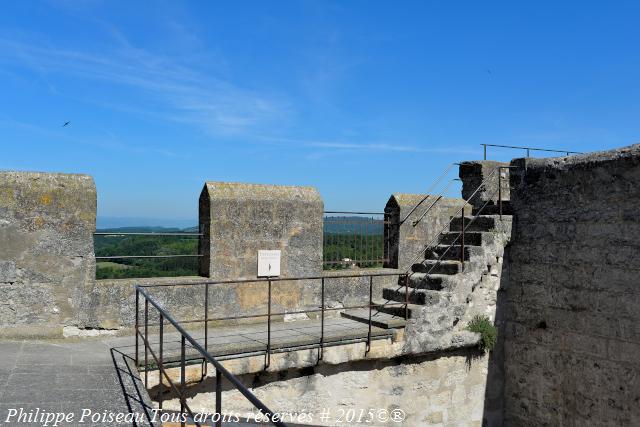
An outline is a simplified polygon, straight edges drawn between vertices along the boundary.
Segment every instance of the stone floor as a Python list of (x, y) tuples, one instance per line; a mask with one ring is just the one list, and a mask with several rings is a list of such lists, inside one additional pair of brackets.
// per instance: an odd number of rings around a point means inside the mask
[[(262, 323), (238, 326), (210, 328), (208, 332), (208, 351), (213, 355), (222, 359), (233, 358), (238, 355), (256, 352), (265, 352), (267, 345), (267, 324)], [(319, 344), (321, 337), (321, 328), (320, 321), (316, 319), (290, 322), (273, 322), (271, 330), (271, 351), (280, 352), (293, 348)], [(368, 333), (368, 325), (348, 318), (335, 317), (325, 319), (323, 341), (327, 345), (338, 345), (349, 341), (366, 338)], [(163, 346), (164, 350), (164, 360), (172, 361), (178, 358), (180, 353), (180, 336), (171, 325), (165, 325)], [(387, 338), (393, 335), (394, 330), (372, 327), (371, 334), (373, 339)], [(202, 329), (188, 331), (204, 347), (204, 333)], [(130, 342), (122, 342), (121, 348), (133, 356), (134, 352)], [(158, 336), (150, 334), (150, 342), (154, 351), (158, 350)], [(187, 344), (186, 351), (187, 357), (194, 356), (198, 353)]]
[(64, 422), (57, 425), (80, 426), (132, 425), (132, 423), (102, 422), (91, 422), (90, 415), (80, 423), (84, 409), (91, 410), (92, 414), (105, 412), (124, 413), (137, 412), (142, 419), (137, 426), (153, 425), (147, 416), (151, 417), (148, 395), (142, 386), (131, 360), (106, 340), (93, 338), (84, 340), (76, 339), (41, 341), (0, 341), (0, 425), (43, 426), (44, 422), (17, 422), (16, 418), (7, 419), (11, 408), (36, 417), (35, 411), (43, 412), (74, 413), (73, 422)]
[[(35, 416), (35, 411), (73, 413), (75, 422), (65, 422), (57, 425), (71, 426), (158, 425), (151, 422), (153, 416), (151, 403), (135, 368), (132, 357), (135, 352), (134, 340), (132, 336), (77, 338), (54, 340), (0, 341), (0, 425), (44, 425), (40, 422), (17, 424), (15, 417), (7, 422), (7, 418), (12, 408)], [(234, 354), (265, 350), (267, 336), (266, 325), (261, 324), (209, 329), (209, 349), (212, 354), (232, 359)], [(282, 351), (291, 347), (318, 344), (320, 337), (320, 320), (301, 321), (273, 323), (272, 328), (272, 349)], [(335, 344), (367, 336), (368, 325), (348, 319), (336, 317), (325, 320), (324, 342)], [(89, 417), (79, 424), (84, 408), (93, 413), (136, 413), (140, 418), (138, 423), (91, 422)], [(166, 358), (178, 354), (180, 343), (179, 335), (166, 326), (164, 345)], [(392, 330), (373, 327), (371, 332), (373, 338), (383, 338), (392, 335)], [(202, 331), (193, 331), (193, 336), (200, 342), (204, 342)], [(150, 341), (154, 346), (158, 341), (158, 337), (150, 334)]]

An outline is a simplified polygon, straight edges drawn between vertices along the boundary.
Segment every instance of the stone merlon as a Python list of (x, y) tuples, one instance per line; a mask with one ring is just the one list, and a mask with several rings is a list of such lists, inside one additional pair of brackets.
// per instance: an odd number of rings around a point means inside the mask
[(39, 333), (45, 333), (45, 329), (60, 329), (65, 325), (85, 325), (95, 276), (95, 261), (92, 234), (95, 230), (96, 212), (96, 189), (93, 179), (88, 175), (5, 171), (0, 173), (0, 291), (3, 297), (0, 307), (0, 324), (14, 328), (23, 328), (28, 335), (30, 328)]
[(322, 273), (323, 203), (317, 190), (312, 187), (286, 186), (217, 182), (207, 182), (202, 191), (199, 204), (200, 225), (203, 236), (201, 240), (201, 274), (215, 279), (244, 278), (256, 277), (256, 252), (261, 249), (277, 249), (282, 250), (281, 277), (296, 277), (313, 275)]

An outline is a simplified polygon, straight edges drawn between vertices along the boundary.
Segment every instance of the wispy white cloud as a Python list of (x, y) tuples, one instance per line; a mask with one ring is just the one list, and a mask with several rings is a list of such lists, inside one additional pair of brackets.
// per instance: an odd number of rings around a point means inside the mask
[[(293, 104), (288, 97), (273, 91), (260, 91), (244, 87), (227, 79), (211, 75), (205, 71), (216, 67), (204, 67), (180, 55), (169, 57), (136, 47), (116, 27), (100, 21), (95, 24), (102, 26), (112, 42), (110, 48), (100, 52), (51, 46), (31, 34), (29, 42), (22, 38), (0, 38), (0, 64), (15, 64), (32, 70), (54, 91), (52, 76), (58, 75), (104, 83), (134, 90), (136, 96), (127, 96), (127, 100), (90, 94), (63, 94), (84, 100), (106, 108), (146, 117), (152, 120), (180, 123), (196, 127), (215, 137), (234, 136), (249, 142), (285, 146), (289, 148), (307, 148), (307, 158), (316, 159), (335, 152), (364, 153), (389, 152), (404, 153), (475, 154), (475, 150), (466, 147), (416, 143), (400, 143), (384, 141), (361, 142), (365, 137), (356, 134), (350, 139), (309, 140), (292, 137), (269, 136), (280, 132), (295, 115)], [(325, 68), (334, 69), (334, 64)]]
[[(167, 120), (197, 125), (213, 135), (243, 133), (278, 119), (282, 120), (288, 113), (287, 102), (272, 95), (265, 95), (253, 90), (240, 87), (228, 81), (207, 75), (196, 67), (179, 63), (174, 58), (170, 59), (130, 45), (120, 33), (118, 47), (103, 54), (71, 49), (63, 49), (6, 39), (0, 39), (0, 62), (18, 64), (33, 70), (41, 75), (51, 75), (56, 74), (104, 82), (131, 88), (146, 96), (134, 109), (146, 110), (149, 114), (160, 115)], [(155, 104), (155, 110), (147, 106)]]
[[(339, 141), (318, 141), (299, 139), (268, 137), (256, 137), (264, 141), (277, 144), (284, 144), (301, 147), (359, 152), (395, 152), (418, 153), (463, 154), (477, 154), (477, 149), (461, 146), (454, 147), (438, 146), (427, 147), (418, 145), (413, 145), (386, 143), (374, 142), (376, 143), (355, 143)], [(320, 156), (311, 156), (315, 158)]]

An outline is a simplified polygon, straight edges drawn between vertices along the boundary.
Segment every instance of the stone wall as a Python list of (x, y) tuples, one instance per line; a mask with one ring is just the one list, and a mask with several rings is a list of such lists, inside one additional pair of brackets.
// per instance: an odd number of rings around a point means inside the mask
[(92, 178), (86, 175), (21, 172), (0, 172), (0, 294), (0, 327), (2, 335), (10, 334), (35, 335), (60, 334), (64, 325), (83, 326), (90, 322), (89, 315), (93, 283), (95, 278), (95, 263), (92, 234), (95, 230), (96, 208), (96, 189)]
[(200, 226), (204, 235), (201, 240), (201, 275), (219, 280), (257, 277), (257, 251), (261, 249), (278, 249), (282, 251), (281, 277), (299, 277), (319, 275), (322, 270), (323, 230), (323, 202), (317, 190), (311, 187), (282, 186), (215, 182), (207, 182), (202, 191), (199, 204)]
[[(385, 236), (389, 236), (390, 244), (385, 246), (385, 258), (389, 259), (388, 267), (404, 270), (408, 269), (415, 260), (421, 256), (426, 244), (436, 237), (448, 223), (453, 215), (457, 213), (464, 204), (464, 200), (455, 198), (441, 198), (434, 206), (433, 203), (437, 200), (437, 196), (431, 195), (421, 203), (426, 195), (394, 193), (387, 202), (384, 213), (388, 215), (388, 222), (385, 226)], [(466, 206), (465, 212), (470, 214), (470, 207)], [(419, 204), (418, 208), (411, 212), (414, 207)], [(428, 210), (427, 214), (423, 218), (422, 215)]]
[[(493, 205), (497, 204), (499, 193), (499, 182), (503, 181), (501, 197), (503, 201), (508, 201), (510, 197), (508, 185), (509, 179), (509, 168), (501, 169), (499, 173), (494, 171), (499, 167), (503, 166), (505, 167), (510, 164), (501, 162), (484, 160), (485, 161), (467, 161), (460, 164), (459, 172), (459, 176), (462, 181), (462, 198), (470, 202), (475, 208), (480, 208), (486, 203)], [(484, 181), (484, 185), (477, 193), (476, 190)]]
[(515, 215), (514, 232), (510, 253), (510, 277), (506, 303), (507, 333), (505, 348), (505, 420), (507, 425), (528, 426), (551, 425), (640, 425), (640, 233), (640, 144), (621, 149), (584, 155), (546, 159), (520, 159), (512, 161), (511, 200)]
[[(165, 286), (154, 288), (148, 288), (151, 296), (166, 308), (178, 320), (190, 320), (204, 317), (204, 307), (205, 283), (211, 279), (200, 277), (174, 277), (168, 278), (114, 279), (98, 280), (95, 286), (93, 301), (100, 309), (95, 311), (93, 316), (95, 325), (100, 328), (115, 329), (133, 326), (135, 318), (135, 297), (133, 289), (135, 285), (160, 284), (177, 286)], [(369, 278), (367, 274), (390, 274), (386, 276), (374, 277), (373, 284), (374, 295), (381, 295), (383, 288), (398, 282), (397, 270), (389, 269), (363, 269), (358, 270), (327, 271), (322, 274), (325, 278), (325, 302), (328, 307), (338, 308), (368, 304), (369, 296)], [(209, 285), (209, 297), (210, 317), (226, 317), (251, 315), (267, 313), (268, 287), (264, 281)], [(299, 281), (288, 280), (272, 282), (272, 312), (288, 312), (307, 309), (317, 309), (321, 302), (321, 282), (319, 278)], [(240, 320), (244, 322), (265, 322), (265, 317)], [(217, 324), (238, 323), (228, 321)], [(340, 312), (332, 312), (333, 316)], [(311, 317), (318, 315), (311, 313)]]

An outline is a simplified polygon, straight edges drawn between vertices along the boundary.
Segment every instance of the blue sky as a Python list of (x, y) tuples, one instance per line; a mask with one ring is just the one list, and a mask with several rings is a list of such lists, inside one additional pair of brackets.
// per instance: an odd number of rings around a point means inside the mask
[[(198, 195), (205, 180), (233, 181), (317, 186), (330, 210), (382, 210), (391, 192), (424, 192), (449, 162), (481, 158), (481, 143), (518, 145), (588, 151), (638, 143), (640, 132), (640, 2), (444, 2), (321, 1), (189, 2), (71, 1), (5, 2), (0, 17), (0, 168), (93, 174), (98, 190), (98, 215), (196, 220)], [(519, 155), (505, 150), (492, 157), (505, 160)]]

